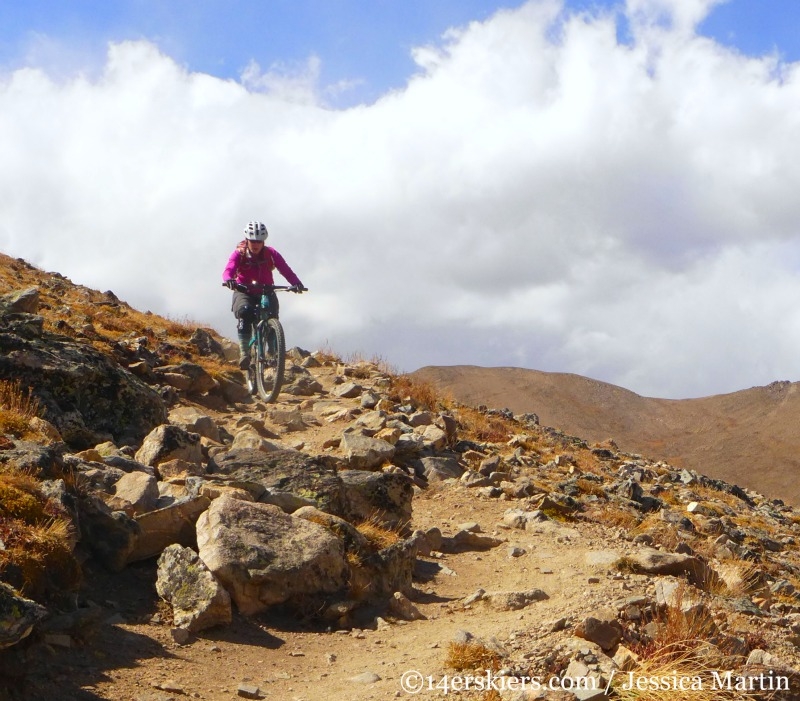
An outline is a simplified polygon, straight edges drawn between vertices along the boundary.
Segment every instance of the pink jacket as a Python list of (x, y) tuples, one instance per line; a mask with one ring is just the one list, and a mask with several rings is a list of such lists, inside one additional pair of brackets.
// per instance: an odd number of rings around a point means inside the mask
[(247, 250), (246, 241), (242, 241), (231, 255), (223, 273), (223, 283), (233, 278), (238, 283), (246, 285), (252, 290), (256, 285), (274, 284), (272, 269), (277, 269), (290, 285), (302, 285), (301, 281), (277, 251), (271, 247), (264, 246), (260, 254), (254, 256)]

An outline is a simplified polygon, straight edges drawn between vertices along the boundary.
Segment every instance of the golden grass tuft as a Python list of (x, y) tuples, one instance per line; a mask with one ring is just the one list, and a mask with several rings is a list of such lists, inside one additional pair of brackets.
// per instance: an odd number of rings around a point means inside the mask
[(588, 520), (613, 528), (623, 528), (626, 530), (631, 530), (637, 527), (639, 523), (639, 518), (632, 510), (612, 505), (604, 505), (600, 506), (592, 507), (585, 512), (584, 517)]
[(479, 643), (469, 642), (465, 643), (455, 642), (449, 642), (444, 665), (457, 671), (478, 670), (487, 670), (496, 671), (501, 668), (502, 658), (498, 653)]
[(400, 403), (410, 403), (419, 409), (431, 411), (438, 411), (440, 407), (448, 406), (448, 401), (432, 383), (412, 378), (408, 375), (396, 375), (390, 374), (390, 386), (388, 394), (391, 400)]
[(355, 524), (356, 529), (366, 538), (369, 547), (372, 552), (377, 552), (396, 543), (401, 541), (402, 537), (398, 530), (389, 527), (381, 521), (377, 514), (367, 519)]
[(62, 519), (55, 519), (43, 524), (30, 524), (16, 519), (0, 519), (0, 535), (6, 547), (0, 553), (0, 579), (9, 583), (26, 596), (41, 602), (51, 598), (64, 596), (77, 589), (81, 578), (80, 567), (72, 552), (71, 544), (72, 534), (71, 525)]
[(602, 485), (590, 480), (582, 479), (578, 479), (575, 486), (580, 490), (581, 494), (586, 494), (593, 495), (601, 499), (607, 499), (607, 495)]
[(32, 419), (39, 416), (40, 406), (38, 401), (32, 394), (30, 389), (24, 391), (19, 380), (8, 381), (0, 379), (0, 433), (7, 433), (19, 437), (24, 437), (31, 432), (29, 424)]
[[(641, 661), (638, 667), (632, 672), (634, 683), (631, 684), (628, 674), (617, 674), (612, 681), (613, 698), (623, 701), (675, 701), (675, 699), (692, 699), (692, 701), (718, 701), (749, 698), (741, 692), (715, 687), (714, 673), (719, 673), (720, 667), (716, 666), (712, 660), (703, 659), (701, 655), (678, 648), (668, 646), (655, 652), (652, 656)], [(677, 686), (681, 682), (691, 688), (683, 690)]]
[(498, 416), (492, 415), (471, 407), (459, 406), (455, 413), (463, 436), (476, 441), (492, 443), (506, 443), (515, 432), (516, 426), (511, 420)]

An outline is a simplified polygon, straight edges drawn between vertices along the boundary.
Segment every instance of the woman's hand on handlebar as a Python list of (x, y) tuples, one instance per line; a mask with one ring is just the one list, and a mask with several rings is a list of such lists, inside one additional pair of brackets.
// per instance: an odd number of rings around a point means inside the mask
[(233, 279), (228, 279), (230, 280), (223, 281), (222, 285), (232, 290), (236, 290), (242, 292), (246, 292), (247, 288), (245, 285), (238, 283)]

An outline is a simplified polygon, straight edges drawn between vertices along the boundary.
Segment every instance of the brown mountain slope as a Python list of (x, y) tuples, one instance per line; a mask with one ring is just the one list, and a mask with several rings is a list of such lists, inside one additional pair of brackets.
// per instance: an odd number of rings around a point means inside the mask
[(800, 383), (780, 382), (727, 394), (694, 399), (672, 400), (643, 397), (620, 387), (572, 374), (552, 373), (516, 368), (484, 368), (472, 366), (423, 367), (412, 376), (435, 384), (461, 403), (511, 409), (514, 413), (535, 412), (542, 423), (591, 441), (613, 438), (622, 450), (656, 458), (743, 486), (794, 505), (800, 505)]

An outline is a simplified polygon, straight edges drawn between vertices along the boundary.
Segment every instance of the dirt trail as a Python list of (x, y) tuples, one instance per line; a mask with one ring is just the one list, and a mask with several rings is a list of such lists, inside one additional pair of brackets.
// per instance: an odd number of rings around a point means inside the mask
[[(647, 578), (610, 575), (608, 561), (627, 548), (623, 540), (617, 553), (606, 549), (606, 535), (590, 524), (560, 525), (546, 522), (537, 532), (511, 531), (496, 527), (504, 511), (518, 503), (478, 499), (461, 487), (439, 487), (415, 496), (414, 527), (439, 527), (445, 535), (453, 534), (461, 523), (472, 522), (508, 541), (490, 550), (420, 558), (421, 570), (431, 574), (429, 581), (415, 581), (415, 603), (427, 620), (409, 622), (395, 621), (377, 630), (374, 612), (365, 612), (366, 620), (355, 630), (330, 631), (310, 626), (283, 614), (268, 614), (248, 619), (237, 616), (231, 626), (203, 633), (181, 646), (173, 640), (164, 608), (161, 623), (154, 598), (155, 567), (152, 562), (129, 567), (124, 576), (96, 573), (95, 593), (106, 595), (99, 603), (119, 606), (121, 622), (101, 629), (86, 645), (70, 651), (52, 650), (40, 692), (53, 689), (52, 682), (66, 684), (76, 699), (163, 701), (185, 697), (220, 701), (238, 698), (240, 685), (258, 687), (263, 697), (296, 700), (334, 699), (443, 698), (442, 689), (425, 690), (415, 695), (402, 690), (402, 674), (416, 671), (438, 683), (444, 674), (458, 674), (445, 666), (448, 643), (463, 629), (483, 638), (497, 637), (505, 645), (511, 636), (522, 651), (547, 641), (552, 622), (564, 616), (574, 619), (611, 599), (646, 591)], [(518, 611), (495, 611), (482, 601), (465, 608), (460, 601), (479, 589), (504, 592), (542, 589), (550, 598)], [(352, 680), (368, 672), (381, 678), (371, 684)], [(516, 558), (508, 554), (513, 545), (526, 551)], [(67, 699), (63, 685), (58, 694), (39, 698)], [(478, 692), (460, 698), (482, 698)]]
[[(156, 567), (154, 561), (130, 565), (122, 574), (111, 574), (87, 564), (88, 598), (112, 611), (112, 625), (100, 625), (86, 641), (74, 639), (72, 648), (41, 645), (28, 675), (23, 698), (35, 701), (55, 700), (164, 701), (187, 698), (228, 701), (258, 688), (259, 698), (299, 700), (336, 699), (443, 698), (441, 687), (410, 694), (400, 685), (404, 673), (417, 672), (436, 683), (446, 674), (458, 674), (444, 665), (450, 640), (462, 629), (487, 640), (494, 637), (520, 655), (534, 656), (551, 647), (553, 621), (566, 617), (572, 624), (604, 603), (636, 593), (644, 593), (650, 582), (646, 577), (614, 574), (609, 564), (632, 546), (598, 524), (545, 522), (532, 531), (510, 530), (499, 525), (507, 508), (524, 508), (524, 501), (478, 497), (474, 491), (448, 481), (415, 492), (412, 528), (438, 527), (445, 536), (453, 535), (463, 523), (477, 523), (483, 533), (500, 537), (506, 542), (489, 550), (420, 557), (413, 600), (426, 619), (410, 622), (391, 620), (385, 611), (365, 610), (358, 614), (353, 630), (329, 630), (279, 611), (245, 619), (235, 613), (232, 625), (193, 636), (184, 645), (176, 642), (171, 631), (169, 607), (159, 601), (155, 592)], [(542, 590), (550, 597), (517, 611), (497, 611), (482, 601), (465, 607), (461, 600), (479, 590), (503, 592)], [(338, 452), (323, 445), (340, 435), (348, 421), (328, 422), (321, 417), (317, 425), (283, 436), (285, 443), (312, 453)], [(207, 412), (234, 434), (242, 420), (263, 420), (267, 406), (258, 404), (240, 407), (240, 412)], [(298, 407), (309, 413), (316, 401), (281, 395), (280, 408)], [(336, 368), (316, 368), (314, 374), (327, 390), (333, 389)], [(336, 399), (345, 408), (358, 408), (357, 399)], [(358, 676), (371, 673), (380, 678), (372, 682), (354, 681)], [(483, 698), (484, 694), (470, 691), (459, 698)], [(378, 626), (377, 615), (391, 622)]]

